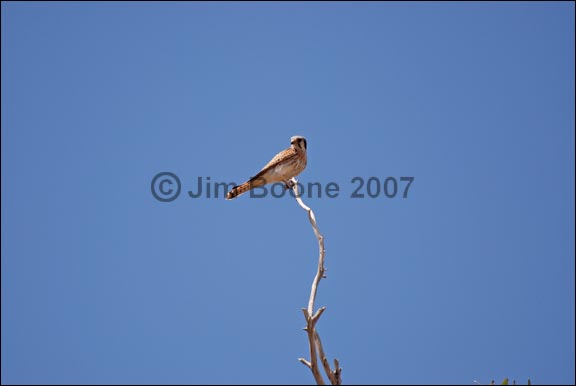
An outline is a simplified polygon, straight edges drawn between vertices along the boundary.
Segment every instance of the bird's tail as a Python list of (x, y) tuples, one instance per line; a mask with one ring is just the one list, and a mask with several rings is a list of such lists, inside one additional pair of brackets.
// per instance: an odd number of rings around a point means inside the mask
[(265, 185), (266, 181), (260, 178), (255, 178), (257, 179), (252, 179), (238, 186), (233, 187), (227, 194), (226, 197), (227, 200), (230, 200), (256, 187)]

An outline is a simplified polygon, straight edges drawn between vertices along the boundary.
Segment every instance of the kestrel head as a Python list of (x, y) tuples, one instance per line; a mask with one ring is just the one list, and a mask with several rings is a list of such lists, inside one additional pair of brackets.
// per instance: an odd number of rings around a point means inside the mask
[(303, 151), (306, 151), (307, 147), (307, 142), (305, 138), (301, 136), (295, 136), (291, 137), (291, 145), (296, 148)]

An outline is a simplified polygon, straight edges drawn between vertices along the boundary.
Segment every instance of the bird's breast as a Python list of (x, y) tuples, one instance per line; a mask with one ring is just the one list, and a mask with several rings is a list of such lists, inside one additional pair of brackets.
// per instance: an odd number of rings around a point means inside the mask
[(280, 163), (273, 168), (270, 172), (267, 181), (272, 182), (279, 182), (288, 180), (298, 175), (305, 169), (306, 165), (306, 158), (300, 157), (294, 157), (294, 158)]

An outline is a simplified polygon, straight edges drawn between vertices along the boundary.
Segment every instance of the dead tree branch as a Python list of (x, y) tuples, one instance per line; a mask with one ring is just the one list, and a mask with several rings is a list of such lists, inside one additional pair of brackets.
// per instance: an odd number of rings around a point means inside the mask
[(296, 179), (292, 177), (291, 181), (296, 200), (301, 207), (306, 211), (319, 245), (319, 258), (317, 272), (312, 283), (308, 307), (302, 309), (306, 320), (306, 326), (304, 329), (307, 333), (309, 342), (310, 354), (310, 361), (299, 357), (299, 361), (308, 367), (311, 371), (318, 385), (325, 385), (318, 363), (318, 355), (324, 370), (329, 380), (332, 385), (341, 385), (341, 370), (337, 359), (334, 360), (334, 370), (332, 370), (324, 352), (322, 344), (319, 335), (316, 330), (316, 324), (322, 314), (326, 308), (322, 307), (314, 313), (314, 304), (319, 283), (324, 278), (325, 268), (324, 263), (325, 257), (324, 238), (318, 228), (313, 211), (307, 206), (303, 202), (300, 196)]

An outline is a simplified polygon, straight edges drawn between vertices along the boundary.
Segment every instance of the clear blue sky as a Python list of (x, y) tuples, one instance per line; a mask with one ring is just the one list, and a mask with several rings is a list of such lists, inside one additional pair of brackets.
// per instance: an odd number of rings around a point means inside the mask
[[(302, 134), (308, 139), (309, 161), (300, 182), (339, 183), (339, 198), (306, 198), (326, 239), (328, 278), (321, 283), (316, 305), (328, 308), (317, 325), (328, 355), (340, 359), (344, 383), (487, 383), (509, 377), (520, 383), (575, 383), (574, 168), (574, 3), (22, 3), (2, 2), (1, 67), (2, 383), (312, 383), (312, 375), (296, 358), (309, 356), (301, 307), (306, 307), (317, 260), (317, 245), (305, 213), (292, 198), (191, 198), (186, 195), (200, 175), (214, 181), (241, 182), (257, 172), (276, 152), (289, 146), (290, 136)], [(351, 199), (353, 177), (384, 179), (414, 176), (408, 197)], [(163, 170), (177, 174), (182, 183), (182, 193), (174, 202), (159, 202), (151, 195), (151, 178)]]

